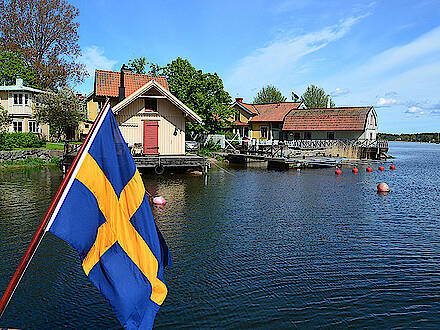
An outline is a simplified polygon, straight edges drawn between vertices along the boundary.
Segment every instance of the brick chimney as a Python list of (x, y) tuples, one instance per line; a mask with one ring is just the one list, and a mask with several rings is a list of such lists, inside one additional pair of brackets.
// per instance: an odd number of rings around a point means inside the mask
[(120, 77), (119, 96), (119, 102), (125, 99), (125, 86), (124, 79), (125, 73), (130, 72), (132, 71), (124, 64), (122, 65), (120, 72)]
[(244, 98), (238, 97), (236, 98), (235, 98), (237, 103), (242, 103), (243, 99)]

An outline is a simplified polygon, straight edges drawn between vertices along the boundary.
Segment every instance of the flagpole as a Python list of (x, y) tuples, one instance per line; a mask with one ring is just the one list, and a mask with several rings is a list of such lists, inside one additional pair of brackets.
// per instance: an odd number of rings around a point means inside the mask
[(0, 318), (1, 318), (19, 283), (31, 260), (44, 236), (48, 222), (62, 195), (80, 158), (92, 135), (106, 108), (108, 106), (109, 100), (107, 100), (104, 104), (102, 108), (94, 122), (81, 147), (73, 161), (59, 188), (35, 234), (21, 261), (9, 283), (0, 301)]

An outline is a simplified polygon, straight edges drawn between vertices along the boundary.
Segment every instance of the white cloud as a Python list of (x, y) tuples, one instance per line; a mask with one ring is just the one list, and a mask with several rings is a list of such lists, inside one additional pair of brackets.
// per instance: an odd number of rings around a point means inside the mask
[(299, 36), (284, 38), (272, 41), (268, 46), (257, 49), (251, 54), (241, 59), (236, 66), (231, 74), (225, 79), (227, 87), (233, 91), (238, 91), (248, 97), (251, 96), (250, 90), (256, 87), (258, 89), (267, 84), (271, 84), (278, 85), (280, 81), (286, 77), (295, 75), (298, 71), (298, 63), (300, 59), (325, 47), (330, 43), (344, 37), (350, 30), (352, 26), (365, 16), (351, 17), (342, 21), (335, 25), (326, 27), (321, 30), (309, 33)]
[(348, 94), (350, 93), (350, 90), (346, 88), (345, 89), (337, 88), (332, 92), (331, 91), (330, 96), (335, 97)]
[(408, 108), (405, 112), (406, 114), (413, 115), (423, 115), (424, 113), (423, 109), (417, 106), (412, 106)]
[(86, 67), (87, 72), (92, 76), (94, 76), (95, 69), (112, 70), (114, 66), (117, 62), (116, 60), (112, 60), (103, 55), (105, 50), (95, 45), (88, 47), (86, 47), (81, 57), (81, 61)]
[(399, 100), (392, 98), (379, 97), (378, 102), (377, 101), (376, 107), (388, 107), (392, 105), (400, 104), (403, 103)]

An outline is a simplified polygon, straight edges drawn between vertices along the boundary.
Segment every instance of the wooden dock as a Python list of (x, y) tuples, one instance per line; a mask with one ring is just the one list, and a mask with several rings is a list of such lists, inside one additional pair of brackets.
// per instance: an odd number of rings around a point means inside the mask
[[(135, 155), (133, 158), (136, 165), (139, 170), (152, 170), (157, 174), (163, 174), (164, 172), (169, 170), (174, 171), (195, 170), (205, 172), (211, 167), (207, 157), (199, 156), (195, 154), (186, 154), (184, 155)], [(63, 173), (66, 173), (70, 167), (79, 149), (80, 145), (67, 144), (65, 147), (65, 151), (60, 163), (60, 167)]]

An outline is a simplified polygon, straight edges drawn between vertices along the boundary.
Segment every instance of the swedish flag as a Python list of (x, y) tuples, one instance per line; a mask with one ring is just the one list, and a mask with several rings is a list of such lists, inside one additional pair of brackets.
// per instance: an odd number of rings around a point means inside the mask
[(48, 230), (72, 245), (79, 252), (84, 272), (109, 302), (122, 325), (127, 329), (152, 328), (157, 311), (167, 295), (167, 288), (164, 281), (163, 272), (169, 261), (168, 249), (155, 225), (151, 210), (142, 180), (118, 127), (110, 107), (107, 107), (90, 140), (86, 146), (49, 224)]

